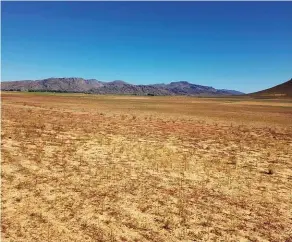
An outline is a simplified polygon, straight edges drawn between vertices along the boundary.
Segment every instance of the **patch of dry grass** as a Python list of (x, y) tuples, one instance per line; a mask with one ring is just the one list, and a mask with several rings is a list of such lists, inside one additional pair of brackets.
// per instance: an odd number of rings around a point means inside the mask
[(260, 101), (237, 100), (234, 104), (229, 100), (174, 97), (131, 98), (115, 96), (75, 95), (52, 95), (9, 93), (2, 93), (2, 241), (290, 241), (292, 237), (292, 159), (292, 109), (288, 101), (282, 105), (259, 105)]

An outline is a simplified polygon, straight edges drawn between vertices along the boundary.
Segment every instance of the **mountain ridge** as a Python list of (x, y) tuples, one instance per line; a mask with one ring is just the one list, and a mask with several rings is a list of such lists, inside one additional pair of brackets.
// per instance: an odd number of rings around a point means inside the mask
[(270, 88), (269, 88), (256, 92), (248, 94), (251, 96), (258, 97), (292, 97), (292, 77), (291, 79), (283, 83), (277, 85)]
[(216, 89), (212, 87), (195, 84), (184, 81), (173, 81), (168, 84), (162, 83), (158, 84), (138, 85), (131, 84), (121, 80), (116, 80), (108, 82), (100, 81), (96, 79), (86, 79), (78, 77), (71, 77), (67, 78), (65, 77), (59, 78), (51, 77), (46, 79), (36, 80), (29, 80), (17, 81), (1, 82), (1, 90), (6, 91), (35, 91), (70, 92), (105, 94), (118, 94), (141, 95), (242, 95), (243, 93), (238, 91), (225, 89)]

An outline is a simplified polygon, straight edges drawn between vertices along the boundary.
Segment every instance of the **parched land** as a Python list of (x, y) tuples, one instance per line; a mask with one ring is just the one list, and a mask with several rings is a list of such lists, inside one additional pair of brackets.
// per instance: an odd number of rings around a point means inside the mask
[(1, 195), (2, 215), (2, 241), (13, 242), (24, 241), (214, 241), (292, 241), (292, 100), (260, 100), (245, 98), (140, 97), (136, 96), (116, 96), (3, 92), (2, 98), (2, 191)]

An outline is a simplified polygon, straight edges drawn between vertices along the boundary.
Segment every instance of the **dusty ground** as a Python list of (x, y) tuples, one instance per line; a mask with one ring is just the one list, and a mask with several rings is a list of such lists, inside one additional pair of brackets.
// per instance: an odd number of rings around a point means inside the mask
[(2, 241), (145, 241), (292, 241), (292, 100), (265, 100), (170, 97), (142, 97), (46, 94), (28, 93), (2, 93)]

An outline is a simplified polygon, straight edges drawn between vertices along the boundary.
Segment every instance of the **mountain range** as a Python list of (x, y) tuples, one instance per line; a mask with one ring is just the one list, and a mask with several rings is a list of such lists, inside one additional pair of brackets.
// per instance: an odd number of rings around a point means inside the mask
[(86, 79), (73, 77), (71, 78), (49, 78), (41, 80), (29, 80), (19, 81), (1, 82), (1, 90), (8, 91), (37, 91), (60, 92), (75, 92), (82, 93), (105, 94), (117, 94), (140, 95), (211, 95), (241, 95), (245, 93), (233, 90), (221, 89), (216, 89), (212, 87), (194, 84), (184, 81), (170, 82), (172, 83), (166, 84), (138, 85), (130, 84), (126, 82), (118, 80), (110, 82), (105, 82), (94, 79)]

